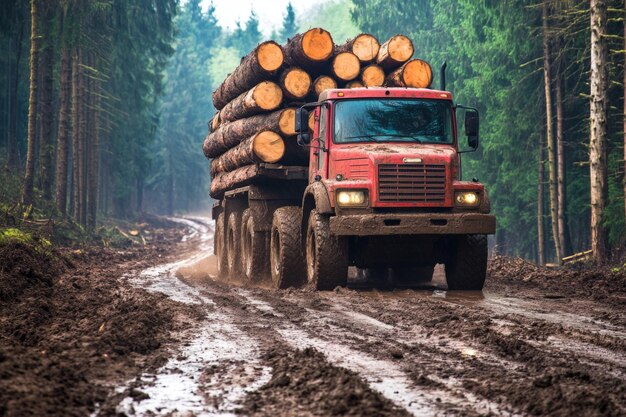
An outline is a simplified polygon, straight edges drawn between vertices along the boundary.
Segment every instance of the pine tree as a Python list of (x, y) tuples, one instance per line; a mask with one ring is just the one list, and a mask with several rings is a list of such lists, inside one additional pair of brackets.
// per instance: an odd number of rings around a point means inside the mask
[(292, 37), (298, 31), (296, 23), (296, 18), (294, 9), (290, 1), (287, 6), (286, 13), (283, 19), (282, 27), (278, 35), (278, 39), (280, 43), (286, 42), (288, 38)]

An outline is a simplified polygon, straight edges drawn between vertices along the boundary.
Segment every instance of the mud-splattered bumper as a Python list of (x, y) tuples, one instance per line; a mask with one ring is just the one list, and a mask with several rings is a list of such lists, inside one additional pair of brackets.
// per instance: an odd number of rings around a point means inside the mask
[(496, 227), (495, 216), (489, 214), (471, 213), (459, 213), (439, 214), (422, 213), (418, 214), (378, 214), (344, 215), (333, 216), (330, 220), (331, 232), (336, 235), (351, 236), (392, 235), (428, 235), (451, 234), (494, 234)]

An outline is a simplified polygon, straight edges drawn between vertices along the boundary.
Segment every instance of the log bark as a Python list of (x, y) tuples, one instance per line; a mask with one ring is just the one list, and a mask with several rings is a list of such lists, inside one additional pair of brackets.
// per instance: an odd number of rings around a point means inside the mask
[(313, 101), (317, 101), (319, 99), (319, 95), (325, 90), (330, 89), (337, 88), (338, 84), (331, 76), (322, 75), (315, 79), (313, 83), (311, 98)]
[(224, 81), (213, 93), (213, 104), (216, 109), (221, 109), (234, 99), (262, 81), (272, 79), (276, 76), (278, 71), (282, 66), (284, 62), (284, 55), (281, 47), (275, 41), (268, 41), (260, 44), (251, 52), (242, 59), (240, 64)]
[(264, 112), (277, 109), (281, 104), (283, 97), (282, 90), (276, 83), (268, 81), (263, 81), (248, 91), (243, 93), (225, 106), (220, 112), (220, 123), (229, 122)]
[(262, 114), (239, 120), (223, 125), (206, 137), (203, 146), (204, 155), (208, 158), (215, 158), (232, 148), (236, 146), (244, 140), (261, 131), (272, 131), (284, 137), (295, 135), (295, 108), (285, 108), (269, 114)]
[(328, 70), (328, 73), (336, 79), (345, 82), (350, 81), (358, 77), (360, 72), (360, 62), (357, 56), (350, 52), (342, 52), (333, 57)]
[(345, 86), (345, 88), (351, 89), (356, 88), (361, 88), (365, 87), (363, 83), (362, 82), (358, 80), (348, 82)]
[(385, 81), (385, 73), (381, 66), (375, 64), (371, 64), (362, 69), (361, 72), (360, 79), (364, 86), (371, 87), (379, 87), (383, 85)]
[(292, 66), (297, 66), (311, 72), (317, 71), (332, 57), (334, 49), (334, 45), (332, 37), (328, 31), (320, 28), (313, 28), (302, 34), (296, 34), (293, 38), (289, 39), (283, 48), (286, 62)]
[(225, 191), (250, 184), (258, 175), (259, 171), (258, 165), (249, 165), (230, 172), (220, 174), (212, 178), (210, 189), (210, 196), (213, 198), (219, 198)]
[(393, 70), (401, 66), (411, 58), (414, 52), (413, 42), (407, 37), (403, 35), (395, 35), (383, 44), (381, 45), (375, 62), (387, 71)]
[(232, 171), (238, 168), (252, 164), (264, 162), (269, 163), (276, 163), (285, 155), (285, 143), (281, 136), (274, 132), (270, 131), (262, 131), (243, 141), (238, 145), (211, 161), (211, 175), (215, 177), (218, 174)]
[(357, 56), (361, 63), (371, 63), (376, 57), (380, 48), (380, 43), (372, 34), (363, 33), (341, 45), (338, 45), (335, 50), (336, 53), (347, 52), (351, 52)]
[(290, 67), (283, 71), (279, 79), (279, 84), (283, 92), (283, 94), (286, 98), (294, 100), (302, 100), (306, 97), (310, 90), (312, 82), (310, 75), (302, 69), (297, 67)]
[(429, 88), (432, 83), (433, 77), (433, 73), (430, 64), (425, 61), (418, 59), (413, 59), (403, 65), (389, 74), (386, 79), (385, 85), (398, 87), (421, 88)]

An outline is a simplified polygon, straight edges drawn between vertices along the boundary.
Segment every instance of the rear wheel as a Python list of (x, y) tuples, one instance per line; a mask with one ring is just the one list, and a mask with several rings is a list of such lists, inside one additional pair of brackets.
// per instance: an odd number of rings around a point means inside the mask
[(396, 268), (393, 268), (391, 275), (393, 284), (399, 286), (410, 287), (428, 284), (431, 282), (434, 270), (434, 266), (428, 266), (426, 267)]
[(242, 217), (241, 237), (242, 247), (242, 267), (243, 273), (247, 281), (252, 282), (258, 282), (264, 280), (268, 273), (266, 233), (255, 231), (255, 219), (250, 209), (246, 209)]
[(281, 207), (274, 212), (270, 241), (270, 267), (273, 285), (277, 288), (285, 288), (302, 285), (305, 277), (305, 269), (304, 258), (302, 252), (300, 239), (301, 233), (301, 209), (298, 207)]
[(446, 278), (449, 290), (463, 290), (482, 291), (486, 276), (488, 248), (486, 235), (462, 235), (456, 237), (451, 258), (445, 265)]
[(225, 243), (225, 226), (224, 213), (220, 213), (216, 221), (214, 238), (214, 242), (215, 252), (217, 259), (217, 263), (218, 275), (221, 277), (228, 277), (228, 268), (227, 249)]
[(347, 238), (335, 236), (330, 233), (330, 221), (329, 216), (320, 214), (316, 210), (312, 210), (309, 218), (305, 246), (306, 252), (307, 277), (309, 284), (319, 290), (331, 290), (338, 286), (345, 286), (347, 282), (348, 260), (349, 262)]
[(230, 213), (226, 229), (226, 233), (228, 269), (230, 276), (235, 277), (241, 275), (241, 262), (240, 258), (241, 254), (241, 243), (240, 239), (241, 231), (240, 232), (241, 224), (241, 213), (236, 211)]

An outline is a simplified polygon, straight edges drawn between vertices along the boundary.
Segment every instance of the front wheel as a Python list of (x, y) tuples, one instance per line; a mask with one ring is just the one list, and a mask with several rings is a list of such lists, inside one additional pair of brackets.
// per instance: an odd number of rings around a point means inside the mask
[(330, 231), (330, 216), (319, 214), (316, 210), (312, 210), (309, 218), (307, 230), (305, 246), (306, 250), (307, 278), (309, 283), (318, 290), (332, 290), (338, 286), (345, 286), (347, 283), (347, 276), (349, 259), (348, 254), (348, 246), (346, 238), (332, 235)]
[(482, 291), (486, 276), (488, 252), (487, 235), (477, 234), (475, 235), (463, 235), (456, 237), (453, 246), (453, 250), (450, 258), (445, 264), (445, 268), (446, 278), (449, 290), (459, 290)]
[(269, 274), (267, 258), (267, 240), (266, 233), (255, 230), (255, 221), (253, 213), (250, 209), (246, 209), (242, 217), (241, 237), (242, 251), (242, 267), (245, 278), (249, 282), (259, 282), (264, 280)]
[(270, 240), (270, 267), (273, 285), (277, 288), (286, 288), (303, 285), (305, 275), (304, 260), (301, 247), (301, 209), (298, 207), (281, 207), (274, 212)]

